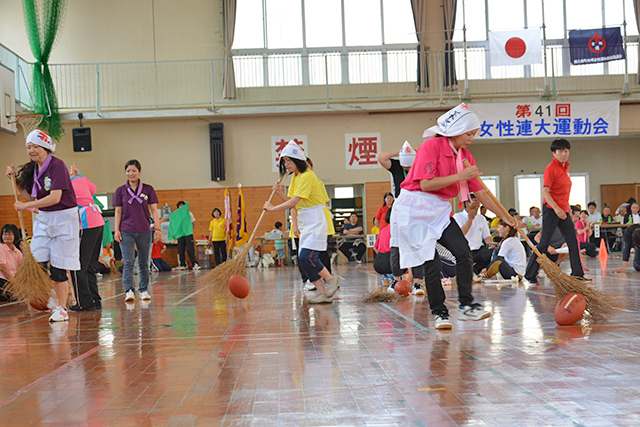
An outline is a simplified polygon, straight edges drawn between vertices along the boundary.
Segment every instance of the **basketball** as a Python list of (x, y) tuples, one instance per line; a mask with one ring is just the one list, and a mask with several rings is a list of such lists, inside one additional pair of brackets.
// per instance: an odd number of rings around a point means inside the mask
[(29, 301), (30, 306), (35, 309), (37, 310), (44, 311), (48, 310), (47, 303), (47, 301), (41, 300), (34, 300), (36, 299)]
[(581, 319), (586, 308), (586, 301), (583, 295), (576, 293), (572, 293), (565, 296), (557, 303), (554, 314), (555, 320), (559, 325), (571, 325), (580, 320)]
[(394, 287), (396, 293), (402, 296), (406, 296), (407, 294), (408, 296), (412, 289), (411, 285), (408, 281), (404, 280), (399, 280)]
[(242, 299), (248, 296), (250, 289), (248, 283), (245, 278), (239, 275), (234, 275), (230, 277), (228, 285), (231, 293), (236, 297)]

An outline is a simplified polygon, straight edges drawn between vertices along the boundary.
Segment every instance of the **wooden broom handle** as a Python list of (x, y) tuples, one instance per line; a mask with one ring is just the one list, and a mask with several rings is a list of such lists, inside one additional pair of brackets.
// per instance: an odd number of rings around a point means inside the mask
[[(18, 210), (19, 221), (20, 225), (21, 233), (23, 241), (26, 241), (26, 237), (25, 232), (23, 221), (23, 215), (22, 210)], [(16, 202), (20, 201), (18, 199), (18, 194), (17, 187), (15, 179), (15, 175), (13, 172), (11, 175), (12, 184), (15, 200)]]
[[(267, 210), (263, 209), (261, 214), (257, 222), (249, 239), (247, 243), (250, 245), (252, 242), (254, 238), (258, 228)], [(276, 190), (274, 189), (269, 197), (268, 202), (271, 202), (273, 197), (274, 197)], [(277, 183), (280, 184), (284, 178), (283, 174), (278, 181)]]
[[(499, 207), (501, 211), (504, 216), (512, 221), (516, 225), (516, 229), (526, 242), (536, 254), (540, 258), (541, 254), (533, 243), (523, 231), (518, 227), (514, 218), (510, 215), (506, 209), (490, 190), (483, 181), (479, 175), (476, 179), (487, 193), (494, 203)], [(467, 159), (463, 159), (463, 164), (467, 167), (472, 166)]]

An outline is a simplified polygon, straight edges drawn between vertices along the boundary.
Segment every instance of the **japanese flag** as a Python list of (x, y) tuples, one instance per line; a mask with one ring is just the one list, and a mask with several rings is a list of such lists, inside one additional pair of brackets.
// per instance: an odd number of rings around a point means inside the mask
[(524, 29), (526, 30), (513, 31), (489, 32), (490, 56), (491, 66), (520, 65), (526, 65), (542, 63), (541, 33), (539, 29)]

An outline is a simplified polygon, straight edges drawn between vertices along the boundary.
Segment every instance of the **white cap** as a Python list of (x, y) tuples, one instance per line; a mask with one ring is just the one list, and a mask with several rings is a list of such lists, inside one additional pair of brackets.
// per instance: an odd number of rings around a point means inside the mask
[(405, 141), (400, 151), (399, 156), (399, 160), (402, 167), (411, 167), (414, 161), (416, 154), (415, 150), (413, 149), (408, 141)]
[(428, 129), (423, 133), (423, 137), (429, 137), (437, 134), (448, 137), (458, 136), (470, 131), (480, 128), (480, 123), (478, 118), (466, 104), (462, 103), (439, 117), (437, 121), (438, 124)]
[(26, 139), (26, 146), (30, 143), (40, 146), (49, 150), (53, 153), (56, 148), (56, 144), (52, 141), (51, 137), (40, 130), (36, 129), (29, 133)]
[(292, 139), (285, 147), (280, 154), (280, 159), (284, 156), (297, 159), (304, 161), (307, 159), (302, 148)]

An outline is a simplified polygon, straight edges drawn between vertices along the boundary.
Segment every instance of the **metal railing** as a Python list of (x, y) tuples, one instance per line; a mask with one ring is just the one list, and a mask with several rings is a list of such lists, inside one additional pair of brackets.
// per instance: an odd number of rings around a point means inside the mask
[[(237, 90), (235, 98), (224, 98), (222, 88), (225, 59), (79, 64), (54, 64), (50, 66), (61, 110), (112, 110), (216, 107), (278, 104), (370, 102), (394, 100), (428, 100), (441, 101), (453, 98), (461, 98), (466, 84), (470, 97), (521, 96), (541, 95), (545, 81), (543, 65), (490, 67), (488, 48), (467, 49), (467, 62), (465, 66), (463, 49), (455, 49), (450, 56), (444, 52), (426, 52), (419, 57), (415, 49), (381, 51), (323, 52), (304, 55), (290, 52), (282, 53), (236, 55), (233, 60)], [(621, 92), (625, 81), (624, 61), (576, 66), (569, 64), (569, 48), (551, 45), (547, 50), (547, 81), (552, 95), (591, 92)], [(26, 105), (31, 105), (26, 82), (30, 82), (30, 64), (0, 45), (0, 62), (20, 71), (16, 74), (16, 99)], [(627, 47), (630, 90), (637, 90), (638, 46), (636, 42)], [(455, 58), (453, 66), (446, 64), (450, 57)], [(427, 83), (418, 90), (419, 79)], [(469, 74), (465, 81), (465, 68)]]

